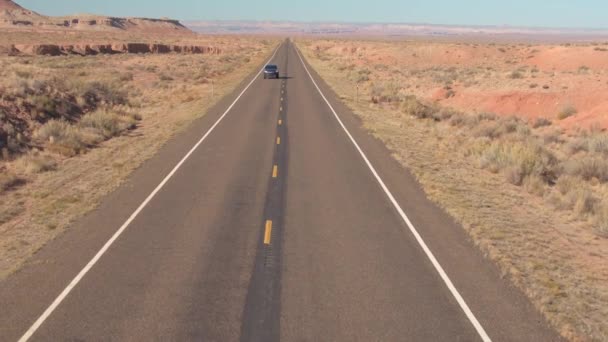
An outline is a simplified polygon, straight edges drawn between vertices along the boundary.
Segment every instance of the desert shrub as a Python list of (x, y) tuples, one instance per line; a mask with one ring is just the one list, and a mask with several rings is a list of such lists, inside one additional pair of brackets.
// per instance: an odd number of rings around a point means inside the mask
[(588, 151), (592, 152), (608, 154), (608, 134), (598, 133), (586, 137), (584, 143), (586, 146)]
[(552, 204), (556, 208), (562, 210), (572, 210), (578, 215), (583, 216), (582, 218), (587, 217), (596, 213), (600, 200), (593, 192), (586, 181), (579, 177), (564, 175), (557, 180), (555, 190), (548, 198), (548, 202)]
[(519, 186), (523, 183), (525, 175), (520, 165), (516, 165), (514, 166), (507, 166), (502, 172), (506, 179), (508, 183)]
[(604, 237), (608, 237), (608, 205), (605, 201), (598, 206), (596, 210), (597, 212), (594, 224), (594, 229), (595, 233), (599, 235)]
[(569, 175), (562, 175), (557, 181), (555, 187), (561, 195), (565, 195), (580, 187), (583, 181), (580, 177), (577, 177)]
[(548, 119), (541, 117), (540, 117), (536, 119), (533, 124), (533, 128), (538, 128), (552, 125), (552, 122)]
[(134, 119), (124, 116), (120, 116), (112, 112), (104, 111), (96, 111), (82, 117), (78, 124), (79, 127), (101, 135), (103, 138), (108, 139), (119, 135), (126, 130), (133, 128), (135, 124)]
[(54, 112), (56, 107), (54, 100), (51, 96), (47, 95), (35, 95), (29, 98), (29, 102), (33, 105), (34, 109), (41, 112)]
[(120, 74), (119, 80), (122, 82), (129, 82), (134, 80), (134, 76), (133, 73), (129, 72), (128, 72), (121, 75)]
[(160, 81), (173, 81), (174, 79), (174, 78), (168, 75), (163, 73), (158, 76)]
[(577, 109), (573, 106), (571, 105), (567, 105), (561, 109), (557, 116), (559, 120), (562, 120), (572, 116), (576, 114), (577, 113)]
[(121, 131), (119, 118), (115, 114), (104, 111), (96, 111), (96, 112), (88, 114), (82, 117), (78, 124), (79, 127), (97, 133), (106, 139), (119, 135)]
[(24, 180), (13, 173), (9, 171), (5, 170), (1, 170), (0, 175), (0, 193), (6, 191), (10, 190), (24, 183), (26, 181)]
[(595, 179), (599, 180), (601, 182), (608, 182), (608, 161), (604, 158), (592, 156), (586, 156), (582, 158), (567, 161), (564, 165), (564, 171), (568, 174), (574, 176), (578, 176), (588, 181)]
[(529, 135), (525, 132), (523, 132), (523, 128), (524, 124), (518, 119), (514, 117), (501, 118), (497, 120), (484, 120), (483, 117), (478, 117), (479, 122), (478, 126), (474, 128), (472, 132), (473, 136), (478, 137), (487, 137), (493, 139), (498, 138), (504, 135), (516, 132), (520, 129), (522, 132), (521, 136)]
[[(366, 69), (362, 69), (355, 72), (354, 71), (352, 72), (354, 80), (358, 83), (366, 82), (370, 80), (371, 71), (369, 69), (365, 68)], [(347, 69), (351, 67), (352, 66), (345, 66), (345, 69)]]
[(577, 215), (585, 215), (593, 213), (599, 200), (594, 196), (593, 192), (588, 189), (583, 187), (578, 189), (568, 194), (573, 197), (569, 200), (573, 203), (573, 209)]
[(490, 121), (498, 119), (497, 115), (493, 113), (489, 113), (483, 112), (485, 113), (480, 113), (473, 115), (468, 115), (464, 114), (458, 115), (453, 115), (450, 119), (449, 123), (453, 126), (465, 126), (471, 128), (477, 127), (481, 123), (484, 121)]
[(374, 64), (374, 69), (380, 71), (387, 71), (389, 69), (387, 65), (383, 64), (376, 64), (375, 66)]
[(523, 183), (524, 188), (528, 193), (539, 196), (541, 197), (545, 195), (547, 189), (545, 181), (541, 177), (537, 175), (531, 175), (526, 177)]
[(480, 121), (489, 121), (496, 120), (498, 119), (498, 115), (494, 113), (488, 112), (481, 112), (483, 113), (479, 113), (476, 115), (476, 119)]
[(38, 152), (32, 152), (18, 159), (16, 163), (18, 168), (25, 174), (34, 174), (51, 171), (56, 169), (57, 165), (56, 160), (52, 156)]
[(582, 151), (588, 151), (588, 147), (589, 147), (584, 138), (577, 138), (568, 142), (565, 147), (568, 153), (568, 154), (573, 155)]
[(64, 121), (58, 120), (51, 120), (39, 128), (34, 135), (35, 139), (46, 144), (47, 150), (66, 156), (73, 156), (83, 152), (86, 150), (87, 146), (83, 132), (77, 128)]
[(418, 100), (414, 95), (410, 95), (405, 97), (400, 105), (400, 110), (404, 113), (415, 117), (421, 119), (427, 118), (431, 118), (433, 113), (435, 112), (435, 109), (428, 105), (424, 104)]
[(30, 71), (20, 70), (15, 70), (14, 72), (17, 77), (24, 79), (28, 79), (32, 78), (32, 74)]
[(116, 86), (112, 84), (97, 82), (88, 82), (81, 86), (79, 90), (80, 92), (80, 96), (84, 101), (84, 105), (94, 109), (100, 105), (104, 105), (108, 106), (113, 105), (122, 105), (127, 104), (127, 94)]
[(460, 114), (456, 111), (448, 108), (438, 108), (437, 110), (433, 110), (432, 114), (431, 115), (434, 120), (440, 122), (438, 121), (443, 121), (450, 120), (455, 116), (459, 115)]
[(220, 62), (224, 63), (228, 63), (232, 62), (233, 58), (232, 56), (228, 55), (223, 55), (217, 60)]
[(521, 141), (513, 142), (495, 141), (482, 151), (479, 157), (480, 166), (494, 172), (503, 171), (508, 181), (519, 186), (525, 178), (531, 175), (535, 175), (539, 177), (546, 183), (550, 183), (554, 182), (557, 176), (557, 159), (547, 150), (533, 141)]
[(520, 79), (524, 78), (524, 76), (522, 72), (518, 70), (514, 71), (509, 74), (509, 78), (514, 79)]
[(367, 75), (367, 76), (371, 75), (372, 72), (369, 69), (365, 68), (358, 71), (359, 76), (360, 75)]
[(578, 73), (583, 74), (588, 73), (590, 70), (591, 69), (587, 66), (583, 65), (578, 68)]
[(545, 144), (550, 144), (559, 142), (563, 142), (562, 139), (563, 132), (559, 129), (554, 129), (547, 132), (546, 132), (541, 136)]

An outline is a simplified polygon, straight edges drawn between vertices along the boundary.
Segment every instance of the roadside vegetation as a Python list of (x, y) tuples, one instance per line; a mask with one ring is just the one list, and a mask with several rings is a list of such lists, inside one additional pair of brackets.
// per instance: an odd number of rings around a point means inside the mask
[(233, 90), (239, 82), (264, 60), (275, 46), (275, 41), (252, 38), (248, 39), (198, 38), (202, 44), (219, 47), (224, 53), (217, 55), (168, 54), (164, 55), (117, 55), (46, 57), (0, 57), (0, 278), (17, 269), (31, 254), (68, 227), (71, 222), (95, 207), (103, 196), (117, 187), (136, 168), (153, 155), (170, 138), (206, 112), (216, 101)]
[[(460, 222), (483, 252), (500, 266), (504, 275), (525, 292), (537, 307), (564, 336), (572, 340), (608, 340), (608, 172), (608, 135), (599, 124), (586, 127), (562, 127), (560, 122), (577, 114), (577, 109), (568, 103), (551, 118), (539, 117), (532, 119), (524, 115), (500, 115), (490, 112), (469, 112), (453, 109), (440, 102), (454, 96), (456, 86), (462, 87), (483, 85), (485, 77), (495, 77), (495, 82), (521, 82), (540, 73), (539, 69), (523, 68), (504, 73), (489, 67), (470, 66), (444, 68), (440, 66), (418, 69), (416, 65), (399, 64), (398, 54), (407, 54), (395, 49), (395, 55), (383, 55), (381, 59), (394, 61), (389, 66), (367, 63), (362, 54), (340, 54), (339, 42), (315, 41), (309, 40), (298, 44), (310, 63), (348, 106), (363, 120), (363, 125), (386, 144), (400, 162), (414, 173), (429, 196)], [(443, 88), (431, 99), (420, 96), (422, 92), (416, 84), (421, 78), (430, 79)], [(502, 47), (498, 54), (504, 54), (514, 47)], [(541, 92), (546, 90), (536, 84), (531, 89)], [(343, 45), (356, 46), (356, 42), (349, 41)], [(380, 71), (390, 67), (390, 74)], [(383, 47), (390, 43), (378, 42)]]

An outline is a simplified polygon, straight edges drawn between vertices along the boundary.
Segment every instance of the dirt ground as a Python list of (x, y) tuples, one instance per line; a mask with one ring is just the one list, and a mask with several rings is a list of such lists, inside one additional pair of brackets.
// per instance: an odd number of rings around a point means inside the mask
[[(505, 115), (517, 115), (530, 119), (542, 118), (555, 119), (564, 108), (570, 106), (577, 110), (577, 114), (559, 122), (562, 127), (589, 127), (593, 125), (608, 127), (608, 98), (602, 95), (608, 91), (608, 43), (547, 45), (518, 44), (428, 43), (418, 41), (402, 42), (342, 41), (330, 40), (316, 42), (314, 48), (329, 55), (341, 55), (341, 61), (348, 66), (365, 66), (375, 77), (375, 83), (389, 84), (394, 83), (401, 85), (407, 92), (425, 99), (431, 99), (445, 105), (468, 112), (489, 112)], [(373, 86), (365, 82), (359, 82), (363, 88)], [(353, 86), (358, 82), (354, 79)]]

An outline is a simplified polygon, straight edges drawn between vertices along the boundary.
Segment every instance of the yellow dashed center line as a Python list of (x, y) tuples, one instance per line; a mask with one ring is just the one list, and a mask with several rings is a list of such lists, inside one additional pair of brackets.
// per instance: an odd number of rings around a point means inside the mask
[(267, 219), (265, 227), (264, 242), (265, 245), (270, 245), (271, 241), (272, 225), (272, 221)]
[(281, 96), (281, 102), (285, 101), (284, 100), (283, 96), (282, 98)]
[(281, 111), (283, 111), (283, 107), (281, 105), (280, 110)]
[(282, 125), (282, 121), (280, 118), (278, 121), (278, 125)]
[(280, 145), (281, 141), (281, 138), (279, 137), (277, 137), (277, 145)]
[(272, 175), (273, 178), (277, 178), (278, 174), (278, 166), (276, 165), (274, 165)]

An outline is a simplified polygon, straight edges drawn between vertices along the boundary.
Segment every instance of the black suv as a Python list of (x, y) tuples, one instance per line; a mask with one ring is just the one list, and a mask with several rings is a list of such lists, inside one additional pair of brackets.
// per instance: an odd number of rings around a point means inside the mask
[(278, 66), (276, 65), (266, 65), (264, 69), (264, 79), (271, 78), (279, 78), (279, 73)]

